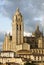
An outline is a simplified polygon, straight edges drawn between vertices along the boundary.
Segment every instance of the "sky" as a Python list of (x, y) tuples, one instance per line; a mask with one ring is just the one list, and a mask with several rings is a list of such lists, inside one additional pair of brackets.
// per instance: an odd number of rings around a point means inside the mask
[(4, 38), (4, 34), (12, 31), (12, 26), (11, 22), (12, 24), (12, 19), (13, 15), (15, 12), (17, 8), (19, 8), (21, 13), (22, 13), (23, 17), (24, 27), (24, 32), (27, 33), (31, 33), (35, 31), (37, 23), (39, 25), (41, 32), (43, 30), (44, 33), (44, 0), (0, 0), (0, 42), (2, 42)]

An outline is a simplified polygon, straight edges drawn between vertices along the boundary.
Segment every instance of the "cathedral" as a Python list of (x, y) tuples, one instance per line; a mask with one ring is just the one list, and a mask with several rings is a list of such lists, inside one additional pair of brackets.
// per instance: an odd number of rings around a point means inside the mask
[[(12, 34), (11, 36), (9, 32), (9, 34), (5, 34), (5, 36), (2, 48), (3, 48), (3, 51), (12, 51), (16, 53), (17, 55), (17, 56), (25, 58), (28, 58), (30, 62), (31, 59), (32, 63), (34, 61), (36, 63), (40, 62), (39, 63), (41, 62), (44, 63), (44, 40), (43, 31), (42, 33), (39, 29), (39, 25), (36, 26), (36, 30), (32, 33), (32, 36), (24, 36), (24, 28), (23, 17), (19, 9), (20, 8), (17, 8), (12, 20)], [(43, 65), (44, 65), (44, 64), (40, 64)]]
[(32, 49), (35, 48), (44, 48), (44, 46), (43, 43), (44, 45), (43, 40), (44, 42), (43, 38), (44, 40), (43, 33), (39, 30), (39, 26), (37, 24), (35, 32), (32, 33), (32, 36), (28, 37), (29, 36), (24, 36), (24, 30), (23, 17), (20, 11), (19, 10), (18, 8), (16, 11), (16, 12), (13, 17), (12, 22), (12, 37), (9, 32), (8, 36), (6, 33), (3, 45), (3, 51), (14, 51), (15, 52), (19, 50), (30, 50), (32, 47)]
[[(12, 36), (10, 34), (9, 35), (5, 35), (4, 43), (3, 43), (3, 49), (4, 51), (14, 51), (15, 52), (19, 50), (23, 50), (24, 49), (25, 50), (26, 49), (26, 50), (29, 50), (30, 47), (29, 47), (31, 45), (27, 44), (27, 42), (24, 42), (24, 36), (23, 36), (24, 35), (24, 24), (23, 24), (23, 17), (20, 11), (19, 11), (19, 9), (16, 10), (16, 13), (14, 14), (14, 16), (13, 16), (13, 20), (12, 20)], [(26, 43), (26, 44), (25, 44)]]

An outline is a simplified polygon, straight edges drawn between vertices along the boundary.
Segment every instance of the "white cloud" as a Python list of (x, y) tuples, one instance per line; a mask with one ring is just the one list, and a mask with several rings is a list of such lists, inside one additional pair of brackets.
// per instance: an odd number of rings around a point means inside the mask
[(33, 33), (24, 32), (24, 36), (31, 36), (32, 34)]
[(43, 26), (41, 27), (44, 27), (44, 15), (40, 18), (42, 18), (42, 21), (39, 23)]
[(44, 24), (44, 15), (40, 15), (42, 16), (36, 17), (35, 16), (34, 21), (41, 21), (39, 22), (38, 22), (43, 28)]
[(37, 21), (42, 21), (42, 18), (40, 17), (35, 17), (34, 20)]

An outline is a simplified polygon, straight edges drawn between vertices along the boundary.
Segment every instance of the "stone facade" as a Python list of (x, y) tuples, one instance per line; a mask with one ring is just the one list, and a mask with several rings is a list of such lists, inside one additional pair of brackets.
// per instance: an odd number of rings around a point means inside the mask
[[(9, 33), (9, 35), (5, 35), (5, 37), (3, 45), (3, 50), (7, 50), (11, 51), (9, 50), (13, 51), (17, 51), (22, 49), (26, 47), (28, 47), (29, 49), (32, 48), (44, 48), (44, 44), (43, 41), (44, 43), (44, 38), (43, 33), (39, 30), (39, 26), (37, 25), (35, 32), (33, 32), (31, 37), (28, 37), (24, 36), (26, 37), (23, 36), (24, 30), (23, 17), (21, 13), (18, 8), (17, 8), (16, 12), (13, 17), (12, 24), (12, 37)], [(25, 43), (26, 43), (26, 44), (25, 45)], [(23, 47), (23, 45), (24, 45), (24, 46)], [(31, 47), (29, 47), (29, 46), (30, 46)], [(26, 48), (26, 49), (27, 49), (28, 48)]]
[(9, 51), (7, 50), (11, 51), (10, 50), (11, 45), (10, 44), (9, 35), (5, 35), (5, 37), (3, 45), (3, 50)]
[(13, 16), (12, 27), (12, 43), (13, 47), (12, 45), (14, 51), (17, 51), (15, 50), (16, 48), (15, 49), (16, 45), (24, 44), (23, 43), (23, 28), (24, 30), (23, 25), (23, 20), (22, 15), (19, 10), (20, 9), (17, 9), (15, 15)]
[[(26, 43), (26, 44), (24, 44), (23, 39), (24, 36), (23, 35), (24, 35), (23, 33), (24, 33), (24, 24), (23, 24), (23, 17), (20, 11), (19, 11), (19, 9), (17, 8), (16, 13), (14, 14), (14, 16), (13, 16), (13, 20), (12, 20), (12, 39), (9, 33), (9, 35), (7, 35), (5, 36), (4, 43), (3, 43), (3, 51), (14, 51), (15, 52), (19, 50), (22, 50), (23, 48), (26, 48), (27, 49), (26, 47), (31, 48), (29, 47), (29, 44)], [(23, 46), (23, 45), (25, 45)], [(26, 46), (24, 47), (24, 46)]]
[[(3, 46), (3, 51), (12, 51), (16, 53), (16, 56), (20, 58), (21, 61), (23, 61), (22, 64), (26, 58), (26, 62), (27, 60), (30, 61), (30, 59), (32, 63), (33, 62), (37, 64), (37, 63), (43, 63), (40, 65), (44, 64), (44, 40), (43, 31), (42, 33), (39, 29), (39, 26), (37, 25), (35, 32), (32, 33), (32, 36), (28, 37), (27, 36), (23, 36), (24, 34), (23, 35), (24, 31), (24, 26), (23, 21), (23, 17), (21, 13), (18, 8), (17, 8), (16, 12), (13, 17), (12, 22), (12, 36), (9, 34), (8, 36), (6, 33), (4, 41), (2, 48)], [(20, 60), (17, 58), (17, 61), (15, 56), (12, 60), (11, 62), (13, 62), (13, 59), (17, 62)], [(7, 57), (7, 59), (8, 59), (8, 58)], [(22, 58), (23, 58), (23, 59), (22, 60)], [(10, 60), (11, 60), (11, 59), (10, 58)], [(43, 62), (41, 62), (41, 61), (42, 61)], [(21, 63), (21, 62), (20, 61), (20, 63)]]

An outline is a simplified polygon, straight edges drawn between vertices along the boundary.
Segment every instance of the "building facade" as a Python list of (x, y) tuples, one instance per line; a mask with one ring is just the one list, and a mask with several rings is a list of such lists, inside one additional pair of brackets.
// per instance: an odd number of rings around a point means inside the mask
[[(24, 42), (24, 36), (23, 36), (24, 35), (24, 24), (23, 24), (23, 17), (20, 11), (19, 11), (19, 9), (17, 8), (16, 13), (14, 14), (14, 16), (13, 16), (13, 20), (12, 20), (12, 36), (10, 35), (10, 32), (8, 36), (7, 34), (5, 35), (4, 43), (3, 43), (3, 51), (14, 51), (15, 52), (19, 50), (23, 50), (24, 48), (26, 48), (28, 51), (30, 47), (30, 45), (25, 42)], [(25, 43), (26, 43), (26, 44)], [(25, 47), (24, 47), (25, 46)], [(27, 47), (27, 48), (26, 47)]]
[[(23, 36), (24, 34), (24, 28), (23, 17), (21, 13), (18, 8), (17, 8), (16, 12), (13, 17), (12, 22), (12, 37), (9, 32), (9, 35), (6, 34), (5, 37), (3, 44), (2, 48), (3, 46), (3, 51), (11, 51), (15, 52), (17, 56), (18, 56), (22, 59), (23, 58), (27, 58), (30, 62), (30, 60), (36, 62), (34, 63), (43, 63), (40, 65), (44, 64), (44, 40), (43, 31), (42, 33), (39, 29), (39, 26), (37, 25), (35, 32), (32, 33), (32, 36), (28, 37), (29, 36)], [(14, 59), (15, 59), (15, 58), (14, 57)], [(41, 61), (42, 61), (43, 62), (41, 62)]]

